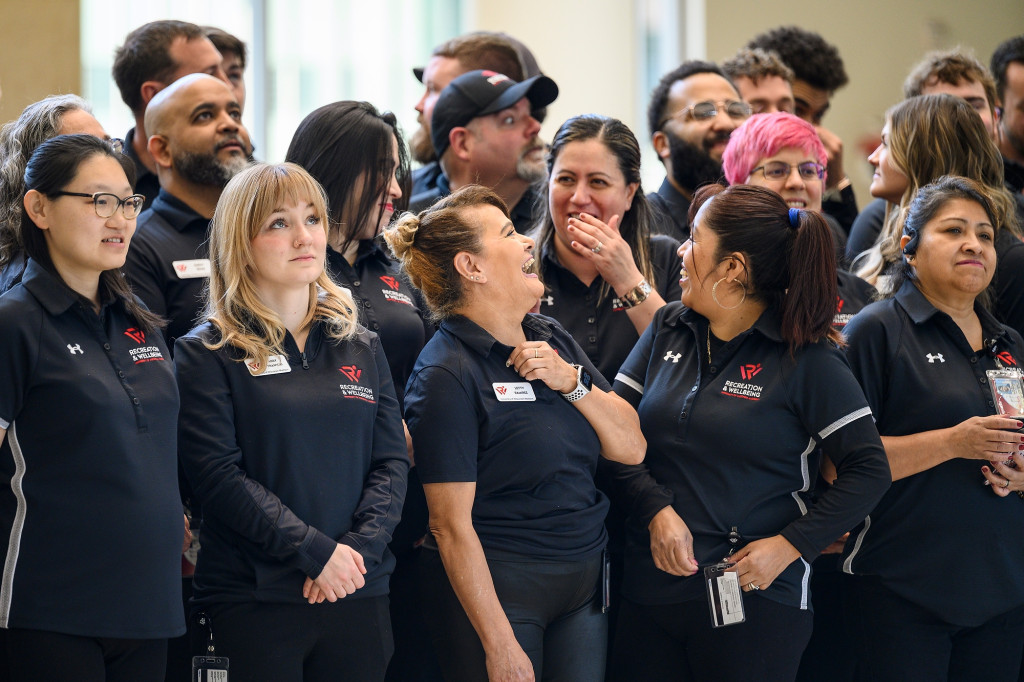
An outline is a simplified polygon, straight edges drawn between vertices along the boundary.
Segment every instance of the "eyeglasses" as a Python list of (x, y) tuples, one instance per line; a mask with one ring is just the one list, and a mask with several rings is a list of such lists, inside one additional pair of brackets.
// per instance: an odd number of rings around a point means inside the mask
[(139, 194), (134, 194), (122, 199), (111, 193), (96, 193), (92, 194), (62, 191), (52, 192), (52, 196), (69, 196), (91, 198), (96, 214), (101, 218), (111, 218), (120, 206), (125, 219), (130, 220), (136, 218), (141, 211), (146, 198)]
[(717, 116), (721, 108), (729, 117), (738, 120), (743, 120), (749, 117), (752, 111), (748, 103), (741, 101), (732, 100), (719, 102), (707, 101), (701, 101), (676, 112), (662, 121), (661, 126), (671, 118), (676, 118), (683, 121), (688, 113), (696, 121), (702, 121), (711, 119)]
[(121, 154), (124, 150), (124, 140), (117, 138), (111, 138), (106, 141), (111, 150), (116, 154)]
[[(760, 170), (763, 174), (766, 180), (782, 181), (788, 179), (794, 166), (780, 161), (773, 161), (758, 167), (750, 171), (750, 175)], [(804, 162), (795, 166), (801, 179), (808, 181), (817, 180), (823, 180), (825, 169), (823, 165), (813, 162)]]

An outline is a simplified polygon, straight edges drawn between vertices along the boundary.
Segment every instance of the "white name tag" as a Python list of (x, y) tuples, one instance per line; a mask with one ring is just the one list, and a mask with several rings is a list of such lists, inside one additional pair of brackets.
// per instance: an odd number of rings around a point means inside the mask
[(529, 382), (495, 382), (492, 385), (496, 397), (499, 401), (506, 402), (514, 402), (535, 401), (536, 399), (532, 386)]
[(269, 356), (267, 363), (267, 367), (261, 371), (261, 367), (259, 361), (253, 358), (247, 359), (244, 363), (252, 376), (263, 376), (286, 373), (290, 373), (291, 369), (286, 357), (282, 355)]
[(179, 279), (204, 278), (208, 278), (211, 273), (211, 268), (209, 259), (194, 259), (192, 260), (186, 260), (172, 261), (172, 265), (176, 274)]

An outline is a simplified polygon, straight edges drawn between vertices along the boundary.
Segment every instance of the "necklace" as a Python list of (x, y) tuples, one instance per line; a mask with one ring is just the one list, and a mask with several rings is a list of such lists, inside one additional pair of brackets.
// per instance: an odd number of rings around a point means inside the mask
[(707, 341), (706, 347), (707, 355), (707, 361), (710, 366), (711, 362), (711, 347), (710, 338), (711, 334), (710, 327), (710, 323), (707, 332), (707, 337), (706, 341)]

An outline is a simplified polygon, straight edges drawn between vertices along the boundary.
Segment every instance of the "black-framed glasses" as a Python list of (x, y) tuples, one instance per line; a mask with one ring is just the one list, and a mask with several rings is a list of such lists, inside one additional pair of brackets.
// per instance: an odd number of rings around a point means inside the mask
[(93, 194), (63, 191), (51, 192), (51, 196), (67, 196), (80, 197), (92, 199), (95, 212), (101, 218), (111, 218), (120, 206), (124, 219), (130, 220), (136, 218), (140, 213), (145, 202), (145, 197), (140, 194), (134, 194), (120, 199), (115, 194), (102, 192)]
[(757, 171), (761, 171), (766, 180), (781, 181), (787, 180), (795, 166), (801, 179), (806, 181), (823, 180), (825, 169), (823, 165), (813, 162), (805, 162), (793, 166), (787, 163), (780, 161), (774, 161), (755, 168), (750, 171), (751, 176)]
[(116, 154), (121, 154), (124, 150), (124, 140), (117, 138), (111, 138), (106, 141), (111, 150)]
[(699, 102), (678, 111), (662, 121), (662, 125), (671, 118), (677, 118), (683, 121), (688, 114), (696, 121), (703, 121), (711, 119), (717, 116), (721, 109), (731, 118), (737, 120), (744, 120), (750, 116), (752, 112), (750, 105), (744, 101), (732, 100), (715, 102), (709, 100)]

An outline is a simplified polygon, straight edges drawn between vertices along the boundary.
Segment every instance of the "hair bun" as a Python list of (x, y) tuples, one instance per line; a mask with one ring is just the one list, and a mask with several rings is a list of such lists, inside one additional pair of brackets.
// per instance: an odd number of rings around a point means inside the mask
[(420, 220), (418, 216), (410, 212), (405, 212), (397, 221), (384, 232), (384, 237), (395, 257), (404, 262), (408, 252), (412, 247), (417, 233), (420, 227)]

